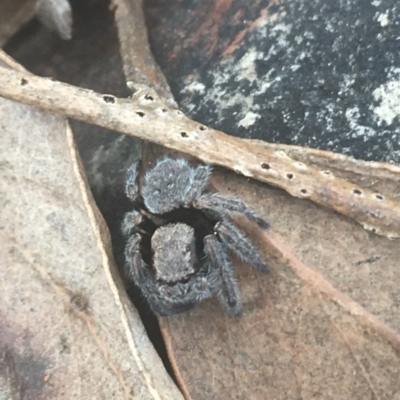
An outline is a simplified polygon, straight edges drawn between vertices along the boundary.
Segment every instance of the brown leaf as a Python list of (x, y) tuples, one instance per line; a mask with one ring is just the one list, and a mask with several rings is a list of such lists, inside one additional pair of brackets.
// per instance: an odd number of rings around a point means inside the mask
[(250, 226), (244, 225), (258, 242), (266, 258), (272, 266), (272, 274), (263, 275), (246, 265), (236, 262), (236, 268), (244, 303), (244, 314), (240, 319), (228, 318), (215, 300), (205, 302), (193, 311), (185, 314), (160, 320), (172, 361), (187, 398), (196, 399), (318, 399), (400, 399), (400, 383), (398, 376), (400, 357), (399, 270), (400, 249), (398, 243), (369, 234), (353, 222), (330, 211), (306, 201), (292, 198), (281, 191), (239, 177), (225, 171), (216, 174), (213, 182), (216, 189), (244, 199), (273, 224), (271, 231), (263, 235)]
[(2, 0), (0, 3), (0, 48), (24, 25), (35, 15), (35, 9), (34, 4), (32, 0)]
[(0, 278), (1, 283), (0, 320), (0, 397), (47, 399), (110, 399), (181, 399), (181, 395), (169, 377), (148, 339), (139, 317), (127, 298), (112, 259), (108, 231), (92, 199), (79, 163), (72, 135), (64, 119), (0, 98), (0, 193), (0, 257), (1, 261)]

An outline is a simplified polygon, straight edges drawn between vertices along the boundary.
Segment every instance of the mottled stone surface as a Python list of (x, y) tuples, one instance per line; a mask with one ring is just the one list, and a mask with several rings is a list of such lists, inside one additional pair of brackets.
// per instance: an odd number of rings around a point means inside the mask
[[(156, 2), (149, 18), (153, 26), (151, 36), (157, 57), (166, 70), (183, 109), (196, 119), (234, 135), (332, 150), (368, 160), (400, 161), (400, 4), (393, 0), (310, 1), (297, 0), (293, 1), (255, 1), (250, 4), (244, 1), (198, 2), (192, 1), (173, 7), (162, 6), (163, 13), (158, 12), (161, 2)], [(178, 29), (173, 45), (159, 32)]]

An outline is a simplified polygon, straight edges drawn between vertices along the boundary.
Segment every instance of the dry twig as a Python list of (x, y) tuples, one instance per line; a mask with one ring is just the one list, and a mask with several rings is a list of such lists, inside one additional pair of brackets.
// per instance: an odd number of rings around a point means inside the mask
[(135, 91), (145, 88), (149, 91), (154, 90), (153, 97), (159, 96), (160, 100), (164, 101), (167, 106), (173, 108), (177, 108), (177, 105), (171, 93), (170, 88), (165, 77), (157, 63), (155, 62), (149, 46), (146, 27), (142, 7), (142, 0), (113, 0), (112, 4), (115, 8), (115, 20), (117, 25), (125, 76), (129, 88)]
[(303, 163), (294, 161), (282, 151), (272, 151), (212, 129), (187, 118), (181, 111), (160, 107), (153, 97), (143, 90), (136, 92), (132, 99), (119, 99), (110, 95), (104, 95), (48, 79), (30, 75), (0, 67), (0, 95), (12, 100), (35, 106), (48, 111), (111, 129), (162, 145), (194, 156), (206, 163), (226, 167), (244, 175), (273, 185), (283, 189), (294, 196), (309, 199), (352, 218), (368, 229), (390, 238), (400, 237), (400, 202), (334, 177), (330, 171), (318, 171)]

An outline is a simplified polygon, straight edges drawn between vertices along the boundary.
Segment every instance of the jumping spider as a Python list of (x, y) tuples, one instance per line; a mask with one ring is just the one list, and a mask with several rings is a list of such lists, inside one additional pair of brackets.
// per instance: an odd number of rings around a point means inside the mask
[(239, 213), (265, 229), (269, 224), (259, 217), (241, 200), (205, 191), (212, 171), (210, 166), (204, 165), (193, 167), (184, 159), (165, 158), (158, 161), (155, 167), (145, 174), (142, 187), (139, 189), (138, 170), (138, 163), (133, 164), (128, 171), (125, 191), (128, 198), (133, 202), (134, 210), (125, 214), (122, 227), (124, 234), (128, 237), (125, 253), (127, 274), (141, 290), (154, 312), (159, 315), (172, 315), (188, 310), (204, 299), (215, 296), (230, 315), (239, 316), (242, 310), (240, 295), (228, 252), (229, 250), (262, 272), (267, 272), (268, 268), (255, 247), (232, 220), (231, 215)]

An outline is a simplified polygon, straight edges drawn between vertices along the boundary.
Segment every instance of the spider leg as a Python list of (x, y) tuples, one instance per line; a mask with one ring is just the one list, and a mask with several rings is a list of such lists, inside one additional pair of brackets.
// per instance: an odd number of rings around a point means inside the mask
[(138, 233), (134, 233), (129, 239), (126, 246), (125, 251), (125, 261), (126, 259), (125, 271), (124, 271), (127, 276), (131, 280), (139, 286), (144, 288), (151, 287), (155, 282), (155, 278), (153, 272), (146, 264), (143, 260), (140, 253), (140, 243), (142, 236)]
[(231, 316), (240, 316), (242, 312), (242, 304), (237, 283), (232, 266), (227, 258), (225, 246), (219, 241), (215, 235), (207, 235), (204, 239), (204, 250), (212, 265), (216, 272), (215, 279), (211, 280), (210, 284), (215, 287), (212, 288), (213, 292), (218, 298), (221, 304)]
[(193, 175), (191, 181), (191, 185), (188, 190), (186, 194), (186, 203), (191, 204), (193, 200), (199, 198), (202, 194), (209, 181), (212, 172), (212, 168), (208, 165), (198, 165), (193, 171)]
[(126, 182), (125, 187), (125, 193), (128, 198), (133, 202), (137, 201), (140, 195), (139, 192), (139, 161), (137, 161), (130, 166), (127, 172)]
[(132, 235), (128, 241), (125, 251), (125, 257), (126, 261), (125, 270), (126, 275), (140, 288), (142, 292), (154, 313), (159, 314), (165, 314), (169, 311), (163, 306), (155, 277), (153, 271), (146, 264), (143, 260), (140, 253), (140, 247), (141, 235), (138, 233)]
[(230, 214), (231, 212), (243, 214), (247, 219), (255, 223), (262, 228), (265, 229), (269, 228), (269, 223), (257, 215), (254, 210), (253, 210), (242, 201), (242, 200), (224, 196), (220, 194), (216, 193), (205, 193), (195, 200), (193, 204), (195, 208), (206, 209), (210, 211), (208, 212), (213, 212), (219, 214), (219, 216), (225, 216)]
[(267, 264), (263, 260), (254, 244), (244, 235), (236, 225), (227, 221), (222, 221), (217, 223), (214, 229), (224, 244), (244, 261), (252, 265), (264, 273), (269, 271)]
[(133, 233), (140, 233), (144, 234), (145, 233), (143, 229), (141, 229), (139, 225), (144, 221), (144, 217), (142, 214), (135, 210), (125, 213), (124, 218), (122, 224), (122, 233), (126, 236), (127, 236)]
[(141, 235), (136, 233), (129, 238), (125, 251), (126, 266), (125, 269), (126, 274), (141, 290), (154, 313), (163, 316), (172, 315), (186, 311), (192, 308), (199, 302), (204, 299), (212, 296), (205, 274), (201, 274), (193, 278), (186, 283), (178, 283), (174, 285), (163, 284), (157, 281), (153, 271), (143, 260), (140, 253), (140, 247)]

